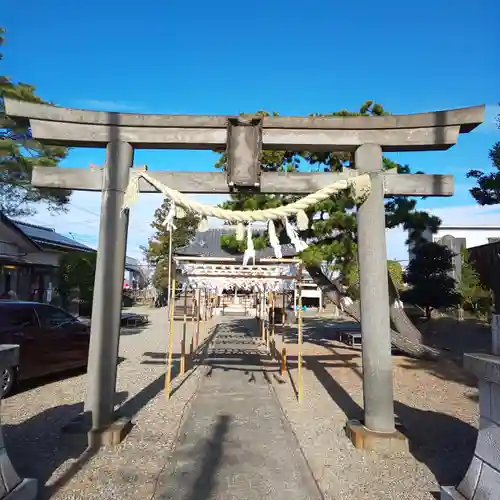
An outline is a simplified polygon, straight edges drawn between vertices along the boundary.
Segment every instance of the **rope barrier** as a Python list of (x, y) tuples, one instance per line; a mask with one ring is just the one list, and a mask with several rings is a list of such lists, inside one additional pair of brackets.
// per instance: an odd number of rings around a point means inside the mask
[(313, 205), (328, 198), (332, 195), (349, 188), (353, 188), (353, 198), (360, 203), (370, 192), (371, 186), (369, 174), (362, 174), (346, 180), (339, 180), (317, 191), (306, 196), (295, 202), (275, 208), (250, 211), (230, 210), (208, 205), (191, 200), (182, 193), (167, 186), (144, 172), (133, 172), (125, 194), (123, 209), (129, 208), (137, 199), (139, 194), (139, 181), (141, 177), (165, 195), (174, 203), (182, 208), (196, 212), (203, 216), (238, 222), (265, 221), (274, 220), (300, 214)]

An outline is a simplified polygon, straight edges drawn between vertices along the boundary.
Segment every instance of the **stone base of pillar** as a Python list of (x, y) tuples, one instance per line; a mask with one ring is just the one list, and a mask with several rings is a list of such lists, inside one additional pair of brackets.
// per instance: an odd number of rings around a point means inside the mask
[(470, 500), (474, 499), (489, 500), (498, 500), (500, 489), (500, 357), (483, 354), (465, 354), (464, 359), (464, 367), (476, 376), (479, 381), (479, 400), (480, 416), (478, 436), (473, 458), (467, 471), (461, 482), (456, 488), (447, 486), (441, 488), (441, 500)]
[(102, 446), (115, 446), (119, 444), (124, 440), (131, 430), (133, 426), (131, 419), (127, 417), (119, 417), (107, 427), (99, 430), (92, 430), (89, 418), (86, 414), (81, 414), (61, 429), (64, 434), (80, 437), (87, 435), (88, 439), (88, 444), (90, 448), (99, 448)]
[(440, 500), (467, 500), (464, 496), (457, 491), (454, 487), (441, 487)]
[(383, 454), (391, 455), (391, 454), (402, 451), (408, 451), (409, 446), (406, 436), (398, 430), (392, 433), (381, 433), (372, 431), (366, 427), (358, 420), (349, 420), (346, 425), (346, 433), (355, 448), (373, 451)]

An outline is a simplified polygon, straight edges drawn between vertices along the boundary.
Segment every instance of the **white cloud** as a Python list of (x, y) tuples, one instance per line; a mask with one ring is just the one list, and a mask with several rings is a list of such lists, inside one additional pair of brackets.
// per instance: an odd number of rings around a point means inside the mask
[[(68, 212), (61, 214), (51, 214), (42, 206), (38, 206), (36, 215), (22, 219), (27, 222), (47, 226), (64, 235), (70, 237), (96, 249), (98, 240), (100, 204), (101, 200), (99, 192), (90, 192), (74, 191)], [(159, 194), (142, 194), (131, 209), (128, 237), (127, 255), (142, 260), (142, 253), (139, 248), (145, 245), (154, 232), (150, 225), (154, 218), (154, 211), (161, 206), (164, 197)], [(210, 205), (217, 205), (229, 197), (210, 195), (193, 195), (191, 199)], [(215, 219), (210, 219), (208, 224), (212, 227), (221, 225), (222, 221)]]

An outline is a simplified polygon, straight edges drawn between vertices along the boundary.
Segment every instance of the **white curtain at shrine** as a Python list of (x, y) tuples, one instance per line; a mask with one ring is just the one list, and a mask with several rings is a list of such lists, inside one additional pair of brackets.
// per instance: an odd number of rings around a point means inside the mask
[(181, 281), (191, 288), (202, 288), (221, 293), (223, 289), (237, 289), (249, 291), (271, 291), (276, 292), (293, 290), (295, 286), (296, 265), (292, 264), (287, 264), (264, 266), (254, 265), (250, 266), (242, 265), (232, 265), (201, 263), (182, 263), (177, 266), (182, 276)]

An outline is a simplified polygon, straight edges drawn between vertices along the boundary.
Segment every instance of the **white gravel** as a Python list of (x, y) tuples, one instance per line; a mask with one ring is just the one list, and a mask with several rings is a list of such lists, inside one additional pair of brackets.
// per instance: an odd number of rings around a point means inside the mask
[[(82, 411), (86, 387), (86, 375), (81, 373), (50, 381), (45, 380), (1, 402), (3, 429), (9, 455), (21, 477), (37, 477), (44, 498), (71, 499), (111, 499), (152, 498), (157, 477), (165, 467), (171, 446), (175, 441), (182, 417), (199, 383), (200, 371), (195, 370), (186, 377), (174, 379), (173, 389), (182, 384), (167, 403), (164, 394), (165, 353), (168, 340), (168, 324), (165, 310), (136, 308), (135, 311), (149, 314), (153, 324), (142, 330), (134, 333), (123, 330), (120, 342), (120, 356), (124, 358), (118, 369), (117, 391), (129, 414), (133, 413), (135, 426), (123, 443), (114, 448), (103, 448), (95, 457), (86, 454), (86, 439), (61, 434), (61, 428)], [(176, 339), (174, 352), (180, 352), (181, 322), (176, 322)], [(188, 345), (192, 329), (191, 323), (188, 327)]]
[[(406, 428), (411, 444), (410, 452), (386, 458), (377, 454), (356, 450), (347, 439), (343, 429), (348, 415), (353, 417), (362, 402), (360, 352), (333, 342), (326, 346), (305, 343), (304, 402), (298, 405), (292, 383), (278, 383), (272, 376), (273, 386), (315, 476), (327, 500), (366, 500), (391, 499), (432, 500), (439, 484), (453, 484), (460, 479), (470, 460), (475, 442), (475, 427), (478, 416), (475, 387), (469, 386), (462, 370), (445, 363), (417, 363), (406, 358), (394, 358), (396, 413)], [(129, 411), (135, 410), (135, 427), (119, 447), (103, 449), (95, 456), (85, 455), (85, 443), (61, 435), (61, 427), (82, 411), (86, 376), (81, 374), (41, 384), (5, 400), (2, 409), (3, 427), (9, 454), (20, 474), (25, 477), (35, 477), (47, 485), (43, 496), (59, 499), (151, 499), (154, 495), (157, 478), (168, 466), (169, 455), (188, 405), (200, 382), (202, 370), (196, 371), (186, 379), (177, 378), (173, 384), (183, 384), (167, 403), (163, 394), (164, 353), (167, 345), (167, 322), (164, 310), (149, 310), (153, 324), (141, 333), (121, 336), (120, 355), (126, 359), (118, 367), (118, 389), (126, 399)], [(294, 344), (287, 344), (292, 378), (297, 379)], [(181, 324), (177, 322), (176, 337), (180, 338)]]

